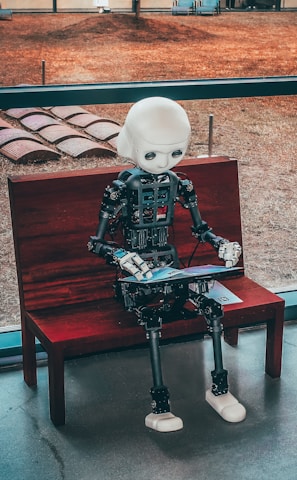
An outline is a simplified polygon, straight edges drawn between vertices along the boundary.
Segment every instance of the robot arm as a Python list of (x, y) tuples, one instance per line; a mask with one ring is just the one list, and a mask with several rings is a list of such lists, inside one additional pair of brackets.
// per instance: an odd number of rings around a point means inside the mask
[(106, 187), (99, 215), (99, 223), (96, 234), (95, 236), (91, 236), (88, 243), (88, 247), (89, 251), (106, 259), (107, 263), (119, 265), (121, 269), (134, 276), (139, 280), (151, 278), (152, 274), (147, 265), (136, 252), (129, 252), (122, 248), (119, 248), (112, 243), (105, 240), (105, 235), (110, 229), (112, 219), (115, 219), (122, 208), (125, 202), (123, 198), (123, 194), (124, 186), (123, 182), (115, 181), (113, 187)]
[(112, 219), (115, 219), (120, 209), (119, 206), (120, 204), (119, 199), (120, 195), (120, 191), (113, 187), (108, 186), (105, 190), (99, 215), (99, 222), (97, 230), (95, 236), (91, 236), (88, 243), (88, 247), (89, 251), (97, 255), (105, 258), (108, 263), (113, 263), (113, 252), (118, 249), (111, 243), (105, 240), (105, 236), (108, 231), (110, 231), (110, 224)]
[(218, 251), (218, 257), (224, 261), (227, 268), (235, 266), (238, 262), (242, 250), (238, 242), (231, 242), (228, 240), (214, 234), (212, 230), (204, 220), (202, 220), (198, 205), (197, 195), (196, 195), (193, 184), (189, 179), (180, 180), (180, 194), (185, 201), (182, 203), (183, 207), (189, 209), (190, 211), (193, 222), (192, 231), (193, 235), (202, 243), (206, 242), (213, 246), (214, 249)]

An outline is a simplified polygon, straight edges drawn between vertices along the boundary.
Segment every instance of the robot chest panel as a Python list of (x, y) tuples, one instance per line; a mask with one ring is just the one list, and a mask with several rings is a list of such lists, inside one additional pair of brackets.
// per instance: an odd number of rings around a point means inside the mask
[(149, 226), (167, 226), (172, 224), (173, 218), (176, 193), (174, 182), (170, 181), (170, 176), (161, 176), (162, 182), (159, 177), (151, 176), (139, 176), (128, 183), (127, 196), (127, 215), (131, 223), (131, 229), (147, 228)]

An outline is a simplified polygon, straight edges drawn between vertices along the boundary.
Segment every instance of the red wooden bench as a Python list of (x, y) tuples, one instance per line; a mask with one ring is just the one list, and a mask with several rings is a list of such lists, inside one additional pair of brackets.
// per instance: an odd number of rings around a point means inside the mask
[[(95, 233), (99, 207), (104, 189), (124, 167), (111, 167), (79, 171), (9, 177), (9, 188), (21, 308), (24, 377), (27, 384), (32, 386), (37, 384), (36, 365), (35, 336), (48, 354), (48, 364), (51, 419), (55, 425), (65, 424), (64, 373), (64, 358), (138, 345), (146, 342), (144, 330), (139, 326), (133, 314), (124, 311), (122, 307), (113, 297), (114, 268), (87, 251), (88, 236)], [(176, 169), (185, 173), (192, 179), (198, 194), (200, 209), (203, 217), (218, 235), (242, 243), (237, 163), (226, 156), (185, 160)], [(244, 302), (225, 306), (224, 328), (225, 338), (232, 346), (237, 343), (238, 328), (263, 323), (267, 325), (266, 360), (265, 371), (272, 377), (280, 377), (284, 310), (284, 301), (245, 276), (243, 270), (241, 274), (221, 281)], [(189, 215), (177, 205), (172, 243), (176, 245), (182, 260), (186, 263), (197, 243), (191, 234), (191, 220)], [(165, 324), (162, 335), (163, 339), (208, 332), (203, 317), (190, 320), (180, 320)], [(199, 245), (191, 265), (210, 264), (219, 264), (216, 253), (209, 245)]]

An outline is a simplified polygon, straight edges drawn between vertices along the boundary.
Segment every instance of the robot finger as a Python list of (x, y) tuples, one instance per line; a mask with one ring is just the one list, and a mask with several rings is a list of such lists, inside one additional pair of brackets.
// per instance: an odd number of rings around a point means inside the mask
[(234, 263), (233, 261), (229, 260), (228, 259), (225, 263), (225, 267), (227, 268), (231, 268), (238, 262)]
[(143, 274), (136, 265), (129, 261), (127, 261), (120, 264), (121, 268), (134, 276), (139, 281), (143, 279)]
[(135, 255), (133, 258), (134, 263), (138, 266), (140, 270), (147, 280), (148, 279), (152, 277), (152, 273), (149, 268), (146, 262), (137, 254), (135, 254)]
[(129, 273), (136, 277), (139, 281), (143, 279), (143, 275), (140, 271), (136, 264), (134, 262), (133, 257), (136, 255), (132, 252), (128, 252), (122, 249), (120, 249), (115, 252), (114, 253), (114, 257), (116, 261), (120, 266), (122, 270), (124, 270)]

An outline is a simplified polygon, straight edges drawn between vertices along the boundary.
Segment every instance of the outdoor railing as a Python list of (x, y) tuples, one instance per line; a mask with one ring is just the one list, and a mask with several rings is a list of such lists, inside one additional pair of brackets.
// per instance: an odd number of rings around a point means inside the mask
[(133, 103), (143, 98), (151, 96), (164, 96), (176, 100), (196, 100), (220, 98), (255, 97), (264, 96), (297, 95), (297, 76), (278, 76), (275, 77), (235, 78), (219, 79), (187, 80), (115, 83), (81, 84), (56, 85), (0, 87), (0, 109), (4, 109), (20, 107), (26, 107), (72, 105), (110, 104), (125, 103)]

